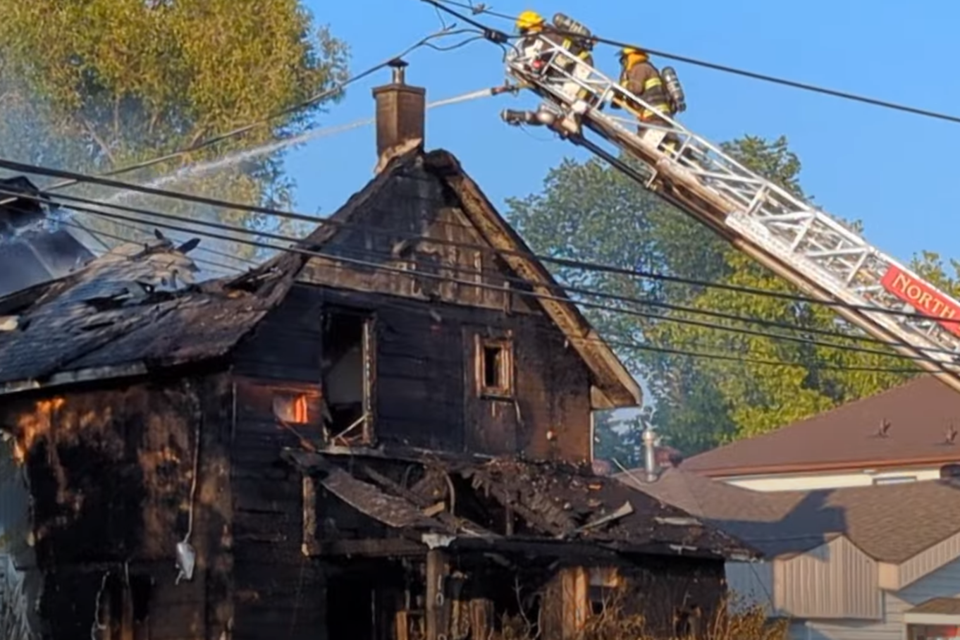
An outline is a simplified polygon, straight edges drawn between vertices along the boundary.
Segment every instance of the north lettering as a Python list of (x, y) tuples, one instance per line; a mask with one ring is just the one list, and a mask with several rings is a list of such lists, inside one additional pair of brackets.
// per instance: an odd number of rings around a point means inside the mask
[[(933, 291), (924, 282), (915, 280), (896, 267), (891, 267), (880, 281), (885, 289), (918, 310), (938, 320), (952, 320), (958, 316), (958, 307), (954, 302)], [(954, 333), (960, 335), (960, 324), (953, 322), (939, 322), (943, 326)]]

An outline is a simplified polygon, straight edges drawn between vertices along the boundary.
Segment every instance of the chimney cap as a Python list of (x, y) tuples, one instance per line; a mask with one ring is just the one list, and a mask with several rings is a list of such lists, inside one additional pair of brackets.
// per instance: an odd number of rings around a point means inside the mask
[(387, 63), (387, 66), (398, 69), (401, 69), (409, 66), (409, 63), (405, 61), (401, 58), (394, 58)]

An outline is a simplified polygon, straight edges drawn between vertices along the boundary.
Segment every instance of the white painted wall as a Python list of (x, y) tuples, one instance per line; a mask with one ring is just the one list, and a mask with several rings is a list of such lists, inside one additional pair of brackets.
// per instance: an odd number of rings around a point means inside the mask
[(886, 468), (881, 471), (869, 470), (854, 470), (846, 472), (795, 474), (775, 474), (731, 477), (719, 479), (729, 484), (752, 490), (765, 492), (827, 489), (846, 487), (865, 486), (902, 480), (915, 481), (935, 480), (940, 478), (940, 466), (922, 467)]
[(903, 622), (903, 613), (914, 606), (935, 597), (960, 597), (960, 558), (948, 564), (897, 593), (884, 593), (884, 620), (880, 622), (838, 621), (829, 621), (807, 620), (803, 621), (797, 620), (790, 626), (793, 640), (903, 640), (905, 629)]

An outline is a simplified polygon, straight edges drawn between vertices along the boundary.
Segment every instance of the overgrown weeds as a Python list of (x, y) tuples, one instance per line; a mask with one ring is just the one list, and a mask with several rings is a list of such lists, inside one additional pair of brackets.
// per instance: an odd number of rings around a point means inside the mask
[[(625, 607), (622, 595), (605, 602), (601, 611), (587, 618), (575, 640), (664, 640), (668, 639), (727, 640), (788, 640), (788, 621), (783, 619), (769, 619), (763, 607), (752, 605), (745, 605), (734, 599), (724, 603), (706, 620), (690, 620), (688, 612), (678, 611), (673, 614), (673, 630), (654, 629), (643, 615), (632, 613)], [(500, 629), (491, 636), (489, 640), (548, 640), (529, 619), (521, 615), (502, 617)]]

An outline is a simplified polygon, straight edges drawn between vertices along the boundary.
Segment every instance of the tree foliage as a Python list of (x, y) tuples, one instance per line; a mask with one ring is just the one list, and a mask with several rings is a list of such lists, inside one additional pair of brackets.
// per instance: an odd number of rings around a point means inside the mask
[[(829, 307), (722, 289), (573, 268), (555, 269), (560, 282), (637, 300), (628, 302), (577, 296), (618, 310), (586, 308), (586, 313), (636, 374), (645, 379), (656, 410), (655, 421), (669, 443), (689, 454), (735, 439), (766, 432), (816, 413), (904, 382), (913, 372), (851, 370), (855, 368), (909, 369), (909, 363), (893, 356), (840, 349), (815, 342), (838, 343), (887, 352), (884, 346), (816, 335), (811, 330), (863, 336), (862, 332), (840, 320)], [(689, 279), (790, 293), (800, 292), (715, 236), (712, 232), (611, 168), (595, 160), (577, 162), (567, 159), (547, 174), (542, 192), (508, 201), (512, 221), (537, 253)], [(724, 144), (725, 149), (740, 161), (798, 196), (805, 196), (800, 181), (801, 164), (783, 137), (772, 141), (750, 136)], [(945, 267), (937, 254), (925, 253), (915, 258), (913, 267), (949, 291), (958, 291), (956, 262)], [(695, 314), (695, 310), (717, 311), (734, 316), (790, 325), (790, 330)], [(777, 362), (783, 366), (679, 355), (662, 350), (676, 350)], [(798, 337), (798, 341), (721, 331), (721, 326)], [(858, 229), (858, 222), (840, 221)]]
[[(102, 172), (169, 153), (300, 103), (345, 78), (348, 48), (325, 28), (315, 28), (310, 14), (295, 0), (273, 0), (267, 3), (250, 0), (33, 0), (29, 2), (0, 1), (0, 96), (4, 112), (0, 136), (5, 158), (87, 172)], [(170, 187), (249, 203), (284, 204), (290, 199), (290, 182), (284, 178), (280, 154), (267, 154)], [(305, 129), (323, 106), (317, 105), (283, 117), (266, 126), (133, 177), (138, 181), (170, 173), (179, 167), (261, 145), (279, 135), (295, 134)], [(247, 214), (220, 211), (216, 217), (255, 228), (266, 223)], [(134, 204), (170, 211), (173, 201), (140, 200)], [(91, 219), (86, 224), (115, 230), (117, 226)]]

